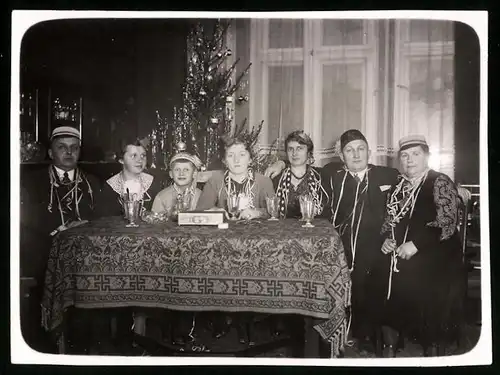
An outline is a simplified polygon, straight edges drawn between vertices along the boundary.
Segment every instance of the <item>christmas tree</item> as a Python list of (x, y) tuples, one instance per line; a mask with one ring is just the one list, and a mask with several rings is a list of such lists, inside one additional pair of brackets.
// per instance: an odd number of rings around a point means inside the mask
[[(236, 77), (236, 67), (239, 62), (239, 57), (231, 65), (229, 59), (233, 52), (227, 46), (227, 32), (231, 24), (227, 21), (216, 20), (210, 33), (201, 23), (193, 25), (188, 36), (187, 47), (188, 62), (186, 79), (183, 88), (183, 102), (181, 108), (175, 108), (171, 120), (164, 119), (157, 111), (157, 125), (151, 135), (153, 167), (167, 166), (169, 160), (175, 151), (176, 145), (181, 142), (185, 143), (188, 150), (196, 154), (208, 169), (220, 167), (220, 162), (223, 158), (223, 146), (221, 138), (225, 133), (246, 138), (248, 143), (256, 147), (263, 122), (249, 130), (246, 119), (240, 124), (234, 124), (235, 105), (243, 104), (249, 100), (248, 94), (244, 92), (246, 85), (244, 79), (248, 74), (251, 63)], [(260, 156), (255, 164), (259, 170), (268, 164), (276, 146), (276, 141), (268, 155)]]

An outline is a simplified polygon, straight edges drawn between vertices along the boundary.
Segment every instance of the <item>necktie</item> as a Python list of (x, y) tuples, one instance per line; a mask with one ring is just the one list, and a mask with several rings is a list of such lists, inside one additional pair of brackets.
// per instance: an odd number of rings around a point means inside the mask
[(354, 176), (355, 181), (359, 184), (361, 181), (357, 173), (355, 173)]
[(71, 180), (70, 180), (68, 172), (64, 172), (63, 176), (62, 183), (67, 184), (71, 182)]

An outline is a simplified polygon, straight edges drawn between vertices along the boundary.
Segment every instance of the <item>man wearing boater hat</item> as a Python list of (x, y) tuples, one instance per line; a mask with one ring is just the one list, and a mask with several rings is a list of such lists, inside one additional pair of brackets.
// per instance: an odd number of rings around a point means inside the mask
[[(352, 129), (343, 133), (340, 138), (340, 157), (343, 163), (343, 167), (333, 161), (320, 169), (323, 186), (329, 197), (329, 216), (334, 226), (341, 236), (348, 264), (351, 271), (352, 286), (350, 331), (353, 337), (361, 340), (360, 348), (367, 344), (367, 338), (373, 338), (375, 328), (370, 320), (370, 302), (373, 298), (377, 298), (376, 292), (371, 289), (370, 277), (373, 266), (378, 261), (387, 261), (379, 255), (382, 242), (381, 232), (386, 206), (387, 195), (391, 187), (397, 183), (398, 170), (391, 168), (369, 164), (370, 151), (366, 137), (358, 130)], [(273, 174), (279, 165), (274, 165), (268, 172)]]
[[(99, 183), (97, 178), (83, 172), (77, 165), (80, 154), (81, 138), (79, 131), (72, 127), (62, 126), (54, 129), (50, 138), (50, 147), (48, 152), (51, 162), (49, 166), (33, 172), (22, 178), (21, 183), (21, 209), (20, 254), (21, 276), (32, 277), (36, 280), (37, 285), (32, 294), (32, 300), (38, 317), (31, 317), (36, 321), (33, 328), (27, 328), (28, 321), (22, 324), (24, 337), (28, 336), (33, 329), (40, 331), (40, 304), (43, 292), (44, 280), (50, 248), (53, 236), (59, 231), (71, 226), (78, 221), (91, 219), (93, 212), (93, 202), (95, 194), (99, 191)], [(40, 338), (44, 334), (40, 334), (37, 338), (32, 339), (38, 342), (27, 342), (38, 350), (46, 349)]]

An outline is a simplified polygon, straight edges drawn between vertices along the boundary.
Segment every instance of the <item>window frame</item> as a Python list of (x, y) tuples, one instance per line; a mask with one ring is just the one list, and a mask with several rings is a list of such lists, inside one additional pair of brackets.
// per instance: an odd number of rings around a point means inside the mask
[[(437, 42), (410, 42), (410, 20), (395, 20), (395, 38), (394, 75), (395, 79), (393, 85), (394, 98), (393, 123), (398, 125), (393, 127), (392, 136), (393, 150), (397, 150), (397, 142), (403, 136), (411, 133), (410, 124), (410, 65), (412, 61), (434, 59), (438, 60), (445, 59), (455, 60), (455, 41)], [(453, 179), (455, 167), (455, 149), (445, 148), (441, 147), (436, 151), (442, 156), (439, 170), (446, 174)], [(450, 126), (454, 126), (455, 113), (452, 111), (452, 118)], [(445, 20), (435, 20), (438, 21), (447, 21)], [(455, 138), (452, 143), (455, 144)]]
[(249, 115), (250, 123), (265, 120), (259, 140), (260, 148), (265, 152), (269, 149), (273, 140), (269, 140), (268, 115), (268, 85), (266, 80), (268, 76), (267, 67), (275, 65), (288, 65), (295, 66), (302, 63), (304, 68), (304, 89), (303, 130), (310, 134), (315, 146), (315, 158), (317, 162), (334, 156), (334, 139), (330, 147), (323, 147), (322, 140), (322, 77), (324, 65), (362, 62), (364, 66), (362, 117), (361, 130), (371, 145), (377, 145), (376, 138), (378, 124), (377, 107), (379, 99), (376, 94), (378, 90), (378, 25), (374, 20), (362, 20), (363, 28), (363, 45), (336, 46), (322, 46), (323, 26), (323, 20), (315, 19), (302, 19), (304, 26), (304, 43), (302, 48), (268, 48), (269, 19), (252, 19), (250, 26), (250, 58), (253, 63), (250, 73), (250, 104)]

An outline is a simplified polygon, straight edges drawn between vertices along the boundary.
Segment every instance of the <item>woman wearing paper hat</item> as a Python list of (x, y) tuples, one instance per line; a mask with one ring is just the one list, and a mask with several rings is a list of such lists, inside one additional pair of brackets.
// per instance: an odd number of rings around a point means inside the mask
[(390, 191), (382, 233), (386, 238), (381, 250), (388, 260), (384, 279), (388, 281), (385, 307), (382, 311), (381, 321), (386, 348), (385, 356), (395, 356), (394, 346), (398, 332), (405, 332), (418, 338), (427, 355), (435, 355), (444, 354), (444, 345), (451, 334), (456, 332), (461, 322), (462, 281), (464, 276), (460, 243), (457, 231), (458, 201), (457, 189), (450, 177), (428, 168), (429, 147), (424, 137), (417, 135), (402, 138), (399, 142), (399, 158), (402, 173), (397, 184)]

